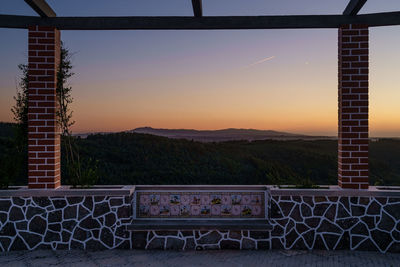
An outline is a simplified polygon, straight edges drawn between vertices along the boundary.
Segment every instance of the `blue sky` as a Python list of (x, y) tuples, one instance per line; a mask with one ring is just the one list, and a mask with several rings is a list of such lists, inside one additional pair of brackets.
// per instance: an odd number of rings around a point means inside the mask
[[(337, 134), (337, 30), (333, 29), (308, 30), (193, 31), (62, 31), (62, 40), (74, 54), (73, 61), (75, 75), (70, 82), (73, 87), (75, 132), (96, 131), (117, 131), (143, 126), (174, 128), (216, 129), (229, 127), (270, 129), (315, 134)], [(371, 28), (370, 45), (370, 59), (371, 134), (382, 136), (400, 136), (400, 81), (399, 68), (400, 27)], [(165, 15), (190, 16), (192, 12), (190, 0), (96, 1), (62, 1), (48, 0), (50, 4), (59, 16), (113, 16), (126, 15), (161, 16)], [(204, 15), (338, 14), (343, 11), (348, 1), (314, 0), (294, 1), (284, 0), (278, 1), (208, 0), (203, 2)], [(18, 72), (17, 65), (27, 61), (27, 30), (0, 29), (2, 38), (0, 53), (0, 121), (12, 121), (12, 115), (10, 111)], [(367, 13), (400, 10), (400, 0), (369, 0), (360, 13)], [(23, 1), (3, 0), (0, 9), (0, 14), (36, 15)]]

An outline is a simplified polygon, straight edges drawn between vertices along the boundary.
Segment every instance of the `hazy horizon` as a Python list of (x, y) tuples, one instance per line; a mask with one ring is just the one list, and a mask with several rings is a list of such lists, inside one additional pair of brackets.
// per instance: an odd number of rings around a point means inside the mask
[[(337, 136), (338, 119), (337, 60), (337, 29), (303, 29), (298, 30), (154, 31), (61, 31), (61, 38), (73, 54), (72, 62), (74, 75), (70, 81), (74, 102), (72, 106), (76, 123), (72, 129), (75, 133), (96, 132), (116, 132), (148, 125), (157, 128), (213, 129), (236, 128), (271, 129), (277, 131), (314, 135)], [(390, 27), (375, 27), (370, 29), (370, 136), (387, 137), (400, 137), (400, 87), (399, 63), (400, 26)], [(144, 15), (192, 15), (191, 1), (182, 0), (160, 1), (115, 1), (98, 0), (94, 6), (92, 1), (48, 1), (59, 16)], [(349, 0), (263, 1), (220, 0), (203, 2), (204, 16), (222, 15), (321, 14), (341, 14)], [(0, 29), (2, 40), (0, 52), (0, 121), (12, 121), (11, 107), (14, 103), (16, 81), (19, 74), (17, 65), (27, 61), (27, 31), (19, 29)], [(360, 13), (368, 13), (400, 10), (400, 0), (367, 1)], [(36, 15), (24, 1), (4, 0), (0, 8), (1, 14)]]
[[(337, 133), (331, 134), (325, 134), (322, 132), (318, 133), (299, 132), (289, 131), (285, 131), (273, 129), (269, 129), (247, 128), (237, 128), (233, 127), (221, 128), (207, 129), (185, 128), (167, 128), (147, 126), (140, 126), (136, 127), (129, 127), (125, 129), (113, 131), (111, 130), (106, 130), (100, 131), (96, 130), (78, 131), (72, 131), (73, 135), (96, 134), (97, 133), (115, 133), (132, 131), (137, 129), (144, 128), (151, 128), (157, 130), (172, 130), (207, 131), (217, 131), (233, 129), (234, 130), (246, 130), (267, 131), (272, 131), (285, 133), (297, 135), (318, 136), (327, 137), (337, 137)], [(368, 138), (400, 138), (400, 134), (398, 135), (383, 135), (379, 136), (370, 134)], [(16, 123), (13, 121), (0, 121), (0, 123)]]
[[(231, 127), (225, 128), (205, 129), (185, 128), (161, 128), (149, 126), (138, 126), (140, 127), (129, 128), (124, 130), (118, 131), (91, 131), (73, 132), (73, 134), (77, 134), (77, 135), (81, 134), (94, 133), (114, 133), (130, 131), (142, 128), (151, 128), (157, 130), (173, 130), (206, 131), (218, 131), (231, 129), (236, 130), (246, 130), (267, 131), (272, 131), (285, 133), (299, 135), (320, 136), (333, 137), (337, 137), (337, 133), (331, 135), (327, 134), (312, 134), (301, 132), (286, 131), (282, 131), (274, 129), (267, 129), (245, 128), (235, 128)], [(400, 135), (396, 136), (371, 136), (370, 134), (370, 138), (400, 138)]]

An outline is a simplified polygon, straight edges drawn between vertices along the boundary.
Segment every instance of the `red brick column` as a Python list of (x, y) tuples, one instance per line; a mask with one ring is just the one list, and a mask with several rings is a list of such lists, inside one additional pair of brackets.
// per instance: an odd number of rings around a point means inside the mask
[(338, 88), (339, 94), (339, 108), (338, 117), (339, 121), (338, 138), (338, 184), (343, 188), (367, 189), (369, 184), (368, 151), (368, 146), (369, 142), (368, 135), (368, 68), (369, 64), (368, 57), (369, 53), (368, 48), (368, 41), (369, 35), (368, 26), (362, 25), (346, 25), (339, 28), (338, 37), (338, 48), (339, 73), (338, 78), (339, 84)]
[(60, 133), (57, 124), (56, 113), (57, 109), (56, 84), (56, 75), (60, 57), (60, 32), (55, 28), (51, 27), (29, 26), (29, 58), (28, 75), (29, 73), (28, 110), (28, 188), (56, 188), (60, 186)]

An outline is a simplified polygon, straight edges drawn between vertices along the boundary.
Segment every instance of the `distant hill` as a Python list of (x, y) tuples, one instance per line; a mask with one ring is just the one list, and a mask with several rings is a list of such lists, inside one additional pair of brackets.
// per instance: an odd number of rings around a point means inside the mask
[(112, 134), (115, 132), (86, 132), (84, 133), (72, 133), (73, 136), (79, 138), (86, 138), (90, 135), (99, 135), (97, 134), (103, 135)]
[(148, 134), (176, 139), (184, 139), (202, 142), (219, 142), (230, 141), (245, 140), (249, 141), (264, 140), (311, 140), (330, 139), (334, 139), (334, 137), (320, 136), (309, 136), (271, 130), (242, 129), (233, 128), (218, 130), (203, 130), (181, 129), (157, 129), (149, 127), (140, 127), (127, 132), (136, 133)]
[[(309, 184), (337, 184), (337, 140), (268, 140), (216, 142), (199, 142), (183, 139), (176, 139), (147, 134), (121, 132), (112, 134), (92, 134), (84, 138), (76, 138), (76, 144), (79, 148), (81, 161), (86, 163), (90, 158), (98, 162), (99, 179), (98, 184), (296, 184), (300, 185)], [(370, 184), (393, 185), (400, 185), (400, 139), (376, 138), (370, 144)], [(0, 179), (3, 172), (8, 172), (8, 168), (14, 145), (11, 138), (0, 138)], [(11, 176), (15, 178), (13, 184), (27, 184), (27, 164), (15, 161), (11, 157), (13, 166), (22, 171), (18, 174)], [(66, 156), (61, 156), (61, 164), (63, 184), (68, 184), (69, 178), (66, 172)], [(9, 133), (8, 137), (12, 137), (12, 125), (2, 123), (0, 127), (2, 133)], [(218, 132), (227, 133), (235, 133), (235, 129), (228, 129)], [(256, 133), (264, 132), (255, 130), (238, 130)], [(61, 154), (66, 155), (64, 149)], [(290, 135), (297, 138), (297, 135)]]
[[(98, 184), (301, 184), (337, 184), (337, 140), (290, 140), (286, 141), (276, 140), (239, 141), (219, 142), (199, 142), (182, 139), (175, 139), (147, 134), (128, 133), (90, 135), (84, 139), (77, 139), (82, 158), (92, 158), (99, 161), (100, 180)], [(395, 185), (400, 183), (400, 140), (388, 139), (382, 139), (376, 142), (372, 142), (370, 146), (370, 184)]]

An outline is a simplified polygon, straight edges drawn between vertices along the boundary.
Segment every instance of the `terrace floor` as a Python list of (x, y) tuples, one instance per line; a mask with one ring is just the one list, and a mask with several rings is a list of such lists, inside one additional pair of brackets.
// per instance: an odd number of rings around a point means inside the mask
[(17, 251), (4, 253), (0, 253), (0, 266), (83, 266), (87, 267), (92, 266), (231, 266), (303, 266), (322, 266), (326, 267), (333, 266), (399, 266), (400, 262), (400, 254), (382, 254), (378, 252), (358, 251), (281, 251), (277, 250), (269, 251), (231, 251), (227, 250), (213, 251), (159, 251), (129, 250), (87, 251), (76, 250), (66, 251), (36, 250), (38, 251)]

